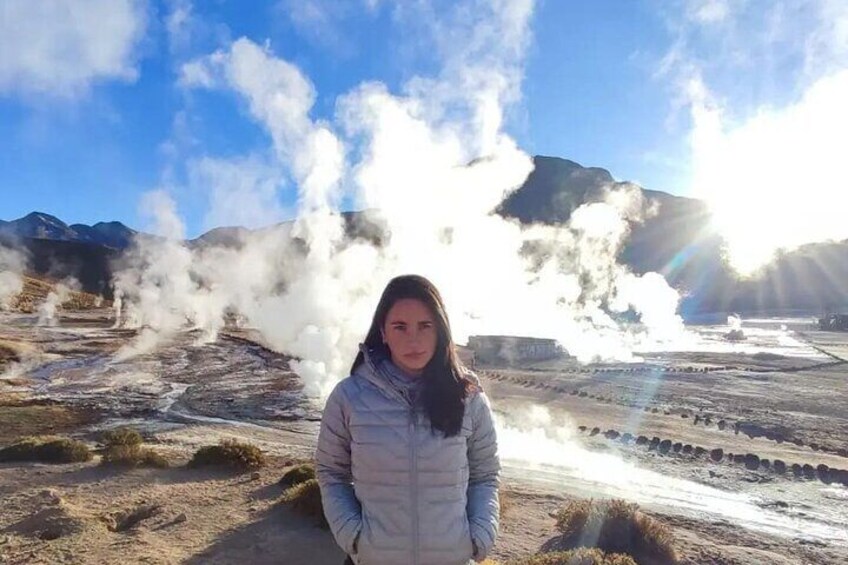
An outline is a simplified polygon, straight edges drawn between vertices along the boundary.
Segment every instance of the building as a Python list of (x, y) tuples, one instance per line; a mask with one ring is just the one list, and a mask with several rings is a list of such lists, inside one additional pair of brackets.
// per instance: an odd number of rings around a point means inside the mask
[(549, 339), (509, 336), (470, 336), (467, 347), (473, 351), (476, 363), (504, 363), (510, 365), (515, 365), (527, 362), (541, 361), (558, 358), (564, 356), (565, 352), (555, 340)]

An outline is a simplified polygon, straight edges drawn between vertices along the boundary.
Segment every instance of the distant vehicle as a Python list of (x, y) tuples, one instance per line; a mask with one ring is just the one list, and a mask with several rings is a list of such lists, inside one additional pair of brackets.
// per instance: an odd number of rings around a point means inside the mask
[(830, 313), (819, 319), (819, 329), (826, 331), (848, 331), (848, 314), (842, 314)]

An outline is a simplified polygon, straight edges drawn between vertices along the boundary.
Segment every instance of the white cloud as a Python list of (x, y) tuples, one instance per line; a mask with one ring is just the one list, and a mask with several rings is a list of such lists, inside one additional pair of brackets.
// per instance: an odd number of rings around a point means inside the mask
[[(688, 17), (691, 19), (703, 24), (708, 24), (717, 23), (725, 20), (731, 12), (732, 4), (730, 0), (695, 0), (687, 3)], [(743, 0), (736, 0), (737, 7)]]
[(180, 52), (186, 49), (190, 45), (192, 32), (193, 18), (193, 8), (191, 0), (170, 0), (168, 3), (168, 12), (165, 18), (165, 25), (168, 36), (169, 46), (172, 52)]
[(300, 190), (300, 203), (304, 210), (335, 207), (340, 196), (338, 189), (344, 166), (344, 148), (327, 124), (312, 119), (310, 115), (316, 96), (314, 87), (307, 77), (294, 65), (283, 59), (275, 57), (268, 46), (261, 47), (247, 38), (241, 38), (233, 43), (229, 49), (218, 51), (209, 56), (187, 63), (183, 68), (183, 85), (188, 86), (200, 86), (225, 85), (239, 94), (247, 101), (250, 114), (271, 136), (277, 156), (290, 172)]
[(87, 2), (75, 2), (67, 0), (3, 0), (0, 10), (0, 92), (24, 94), (34, 93), (59, 98), (71, 98), (84, 94), (95, 82), (108, 80), (135, 81), (138, 75), (136, 46), (143, 35), (147, 23), (146, 4), (141, 0), (91, 0)]

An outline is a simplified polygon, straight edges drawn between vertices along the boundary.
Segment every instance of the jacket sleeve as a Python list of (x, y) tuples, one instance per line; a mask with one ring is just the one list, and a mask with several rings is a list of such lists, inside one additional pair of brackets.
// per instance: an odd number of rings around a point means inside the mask
[(360, 503), (355, 495), (351, 471), (350, 433), (348, 423), (348, 407), (341, 382), (331, 393), (324, 408), (315, 456), (316, 466), (316, 473), (320, 488), (324, 513), (334, 537), (339, 546), (350, 556), (356, 553), (355, 547), (362, 523)]
[(468, 444), (469, 478), (467, 510), (472, 538), (475, 548), (474, 558), (481, 558), (488, 555), (495, 543), (499, 525), (499, 503), (498, 492), (500, 465), (498, 454), (496, 433), (492, 417), (489, 400), (481, 391), (472, 404), (473, 408), (472, 421), (473, 428)]

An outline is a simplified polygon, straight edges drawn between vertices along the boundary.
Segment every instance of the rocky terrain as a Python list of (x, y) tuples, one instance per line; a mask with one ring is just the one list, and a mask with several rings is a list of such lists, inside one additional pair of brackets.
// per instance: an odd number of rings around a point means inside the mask
[[(477, 367), (498, 415), (504, 467), (504, 492), (509, 501), (494, 558), (504, 560), (540, 551), (555, 535), (551, 513), (572, 497), (620, 497), (634, 500), (673, 529), (684, 563), (836, 563), (848, 558), (848, 520), (843, 469), (848, 469), (843, 358), (848, 342), (841, 334), (810, 333), (779, 339), (780, 332), (751, 333), (745, 345), (716, 349), (721, 328), (700, 328), (705, 351), (646, 353), (638, 364), (581, 366), (566, 358), (518, 367)], [(172, 463), (169, 469), (108, 470), (93, 461), (63, 465), (0, 463), (0, 491), (5, 503), (0, 516), (0, 558), (11, 563), (126, 563), (339, 563), (342, 558), (328, 533), (280, 505), (279, 477), (294, 463), (310, 459), (320, 416), (320, 403), (303, 395), (303, 382), (290, 370), (288, 358), (267, 349), (249, 331), (231, 329), (209, 344), (193, 333), (181, 333), (151, 355), (125, 356), (135, 331), (112, 329), (109, 311), (64, 312), (57, 327), (35, 327), (33, 316), (3, 313), (0, 391), (0, 447), (25, 434), (64, 434), (96, 446), (101, 430), (132, 424)], [(258, 473), (237, 475), (183, 467), (196, 449), (225, 437), (249, 441), (264, 450), (272, 462)], [(123, 530), (112, 525), (127, 515), (140, 516), (138, 522)]]

